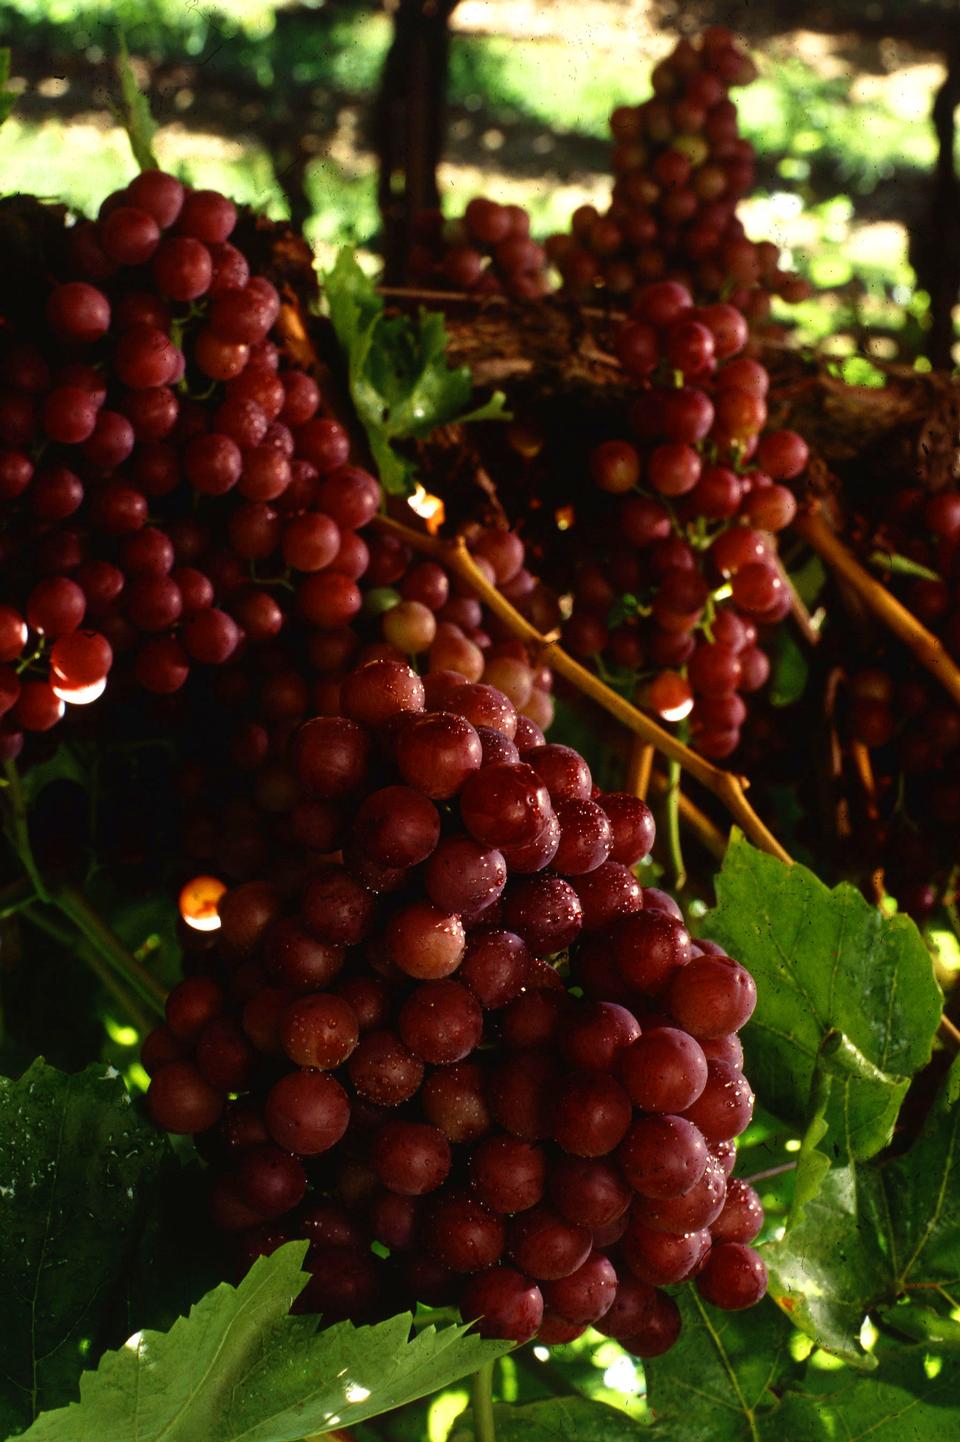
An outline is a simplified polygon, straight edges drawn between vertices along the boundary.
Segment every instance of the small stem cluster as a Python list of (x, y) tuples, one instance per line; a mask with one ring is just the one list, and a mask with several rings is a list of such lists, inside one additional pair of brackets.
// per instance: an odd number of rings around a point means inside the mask
[(396, 535), (413, 549), (434, 557), (467, 582), (481, 601), (518, 637), (576, 689), (597, 703), (638, 737), (694, 777), (722, 803), (735, 821), (754, 844), (788, 864), (793, 859), (749, 804), (743, 779), (710, 763), (604, 683), (554, 642), (543, 635), (510, 604), (476, 566), (463, 539), (447, 540), (421, 532), (390, 517), (380, 515), (373, 524)]

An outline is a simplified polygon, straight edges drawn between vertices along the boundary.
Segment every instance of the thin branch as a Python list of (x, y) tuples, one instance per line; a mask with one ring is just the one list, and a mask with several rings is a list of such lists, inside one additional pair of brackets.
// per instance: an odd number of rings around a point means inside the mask
[(960, 1048), (960, 1030), (948, 1015), (944, 1014), (941, 1015), (939, 1027), (939, 1032), (941, 1039), (951, 1042), (955, 1047)]
[(630, 793), (641, 799), (646, 799), (650, 785), (655, 749), (650, 743), (635, 735), (631, 740), (631, 744), (627, 761), (626, 788)]
[(761, 1171), (746, 1178), (742, 1179), (746, 1184), (751, 1185), (759, 1181), (766, 1180), (784, 1174), (788, 1173), (796, 1169), (797, 1165), (796, 1160)]
[(821, 641), (821, 632), (813, 622), (809, 610), (799, 594), (777, 551), (775, 542), (771, 549), (771, 553), (775, 558), (775, 562), (781, 578), (789, 594), (791, 606), (791, 616), (804, 641), (813, 648)]
[(680, 831), (681, 768), (677, 761), (672, 760), (668, 763), (665, 799), (667, 826), (667, 846), (673, 871), (675, 889), (681, 891), (686, 884), (687, 876), (683, 858)]
[(879, 815), (876, 781), (869, 749), (864, 743), (854, 737), (849, 744), (850, 756), (864, 795), (865, 810), (869, 819), (876, 820)]
[(73, 923), (100, 957), (134, 989), (157, 1016), (164, 1016), (165, 989), (135, 957), (91, 907), (79, 889), (73, 886), (64, 886), (56, 891), (51, 900)]
[[(143, 1037), (150, 1031), (154, 1023), (140, 1003), (139, 999), (107, 965), (93, 946), (82, 942), (78, 950), (86, 964), (116, 1001), (127, 1018)], [(34, 906), (25, 911), (25, 920), (50, 936), (65, 950), (76, 948), (76, 938)]]
[(842, 543), (818, 513), (812, 511), (798, 517), (794, 524), (795, 530), (850, 586), (868, 607), (908, 648), (924, 668), (928, 670), (955, 701), (960, 705), (960, 669), (949, 656), (941, 642), (884, 586), (869, 574)]
[(23, 876), (0, 889), (0, 920), (15, 914), (37, 899), (33, 884), (28, 876)]
[(667, 758), (673, 760), (718, 798), (749, 839), (757, 846), (790, 865), (792, 858), (753, 810), (747, 800), (742, 779), (713, 765), (599, 680), (592, 672), (576, 661), (555, 642), (549, 641), (504, 598), (476, 566), (463, 539), (447, 540), (427, 535), (381, 514), (373, 524), (400, 537), (413, 549), (433, 557), (457, 574), (507, 627), (530, 646), (539, 663), (546, 664)]
[(37, 897), (42, 900), (49, 900), (48, 890), (35, 861), (29, 835), (26, 801), (23, 792), (19, 772), (14, 761), (8, 760), (4, 764), (12, 834), (11, 840), (29, 878)]
[[(679, 794), (679, 810), (680, 818), (697, 838), (704, 847), (718, 862), (722, 862), (727, 850), (727, 840), (719, 829), (713, 822), (682, 790)], [(660, 770), (654, 769), (651, 776), (651, 788), (659, 796), (665, 796), (669, 783), (667, 776)]]

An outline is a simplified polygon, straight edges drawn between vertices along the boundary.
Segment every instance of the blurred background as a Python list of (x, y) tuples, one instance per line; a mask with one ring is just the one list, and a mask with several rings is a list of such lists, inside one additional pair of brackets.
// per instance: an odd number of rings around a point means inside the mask
[(2, 0), (0, 42), (13, 48), (14, 114), (0, 133), (0, 174), (5, 192), (20, 189), (56, 196), (87, 212), (133, 172), (129, 145), (115, 115), (120, 93), (114, 64), (121, 33), (160, 127), (155, 146), (162, 165), (304, 226), (323, 264), (342, 243), (357, 245), (372, 267), (391, 246), (391, 227), (407, 207), (430, 203), (435, 190), (446, 214), (457, 215), (478, 192), (528, 207), (538, 239), (567, 225), (572, 211), (587, 200), (605, 206), (610, 191), (608, 112), (648, 97), (650, 68), (671, 49), (677, 37), (713, 22), (731, 24), (753, 49), (761, 77), (738, 94), (742, 130), (759, 153), (759, 188), (740, 211), (752, 239), (772, 239), (788, 251), (783, 264), (810, 279), (817, 293), (788, 313), (802, 340), (822, 343), (836, 357), (864, 356), (923, 368), (960, 362), (960, 194), (955, 116), (960, 98), (960, 0), (762, 0), (699, 0), (249, 0)]

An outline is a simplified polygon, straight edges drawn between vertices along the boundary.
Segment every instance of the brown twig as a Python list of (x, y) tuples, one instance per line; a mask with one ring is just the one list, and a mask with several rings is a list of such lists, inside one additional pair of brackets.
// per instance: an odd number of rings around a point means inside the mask
[(849, 744), (850, 756), (864, 794), (865, 813), (869, 819), (876, 820), (879, 815), (876, 782), (869, 750), (862, 741), (852, 738)]
[(775, 542), (770, 548), (782, 580), (789, 594), (791, 606), (791, 616), (804, 641), (811, 647), (816, 646), (821, 641), (821, 633), (814, 624), (808, 609), (798, 592), (778, 553)]
[(435, 558), (459, 576), (488, 608), (519, 638), (527, 643), (539, 659), (667, 758), (677, 763), (719, 799), (752, 843), (790, 865), (792, 858), (747, 802), (742, 778), (717, 768), (600, 681), (598, 677), (566, 653), (556, 642), (549, 641), (502, 596), (475, 564), (462, 538), (447, 540), (425, 534), (387, 516), (381, 516), (373, 523), (403, 539), (411, 548)]
[(944, 1013), (940, 1017), (939, 1032), (942, 1039), (950, 1041), (955, 1047), (960, 1048), (960, 1030), (952, 1020)]
[(794, 525), (797, 532), (847, 583), (886, 627), (896, 635), (956, 702), (960, 705), (960, 670), (947, 653), (941, 642), (917, 620), (915, 616), (892, 595), (890, 591), (866, 571), (814, 509), (797, 518)]
[(627, 791), (645, 801), (650, 785), (651, 773), (655, 751), (653, 745), (637, 736), (633, 736), (628, 756), (625, 783)]

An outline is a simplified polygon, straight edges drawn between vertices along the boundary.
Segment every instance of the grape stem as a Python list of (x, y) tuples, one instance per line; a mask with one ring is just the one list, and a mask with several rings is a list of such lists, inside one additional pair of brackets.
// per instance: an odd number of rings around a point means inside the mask
[(667, 784), (665, 792), (665, 804), (667, 823), (667, 846), (674, 877), (675, 888), (679, 891), (683, 890), (687, 879), (681, 844), (679, 803), (681, 794), (681, 768), (678, 761), (671, 759), (667, 767)]
[(165, 990), (96, 913), (78, 888), (67, 885), (58, 889), (50, 898), (58, 908), (77, 928), (85, 939), (109, 967), (123, 978), (157, 1016), (163, 1017)]
[(36, 900), (36, 895), (29, 876), (24, 876), (0, 889), (0, 921), (22, 910)]
[(763, 1170), (742, 1179), (746, 1185), (750, 1185), (794, 1171), (798, 1165), (796, 1161), (793, 1161)]
[[(129, 951), (96, 913), (78, 888), (70, 885), (52, 889), (46, 883), (35, 860), (29, 835), (26, 799), (15, 761), (5, 761), (4, 769), (9, 806), (10, 840), (20, 859), (36, 900), (57, 907), (78, 929), (101, 965), (105, 964), (134, 990), (160, 1018), (164, 1013), (164, 989)], [(66, 938), (64, 945), (69, 948), (72, 939)], [(100, 965), (92, 967), (101, 976)]]
[(511, 605), (477, 567), (462, 536), (449, 540), (427, 534), (385, 515), (379, 515), (372, 524), (399, 537), (414, 550), (433, 557), (458, 575), (511, 632), (529, 645), (539, 661), (547, 665), (667, 758), (674, 761), (716, 796), (751, 842), (789, 865), (793, 860), (748, 803), (743, 779), (713, 765), (609, 687), (554, 642), (546, 638)]
[[(150, 1031), (154, 1023), (142, 1006), (139, 999), (107, 965), (93, 946), (81, 944), (80, 951), (86, 964), (119, 1005), (127, 1020), (144, 1036)], [(56, 941), (64, 951), (71, 950), (77, 945), (74, 935), (59, 925), (34, 905), (25, 912), (26, 920)]]
[(806, 644), (813, 648), (821, 641), (821, 633), (799, 593), (774, 546), (772, 551), (779, 574), (789, 594), (792, 619)]
[(496, 1436), (493, 1407), (493, 1372), (495, 1363), (491, 1361), (480, 1367), (473, 1375), (471, 1382), (471, 1405), (474, 1427), (475, 1442), (496, 1442)]
[(14, 761), (4, 761), (4, 772), (9, 803), (9, 818), (12, 844), (21, 861), (38, 899), (48, 902), (51, 897), (35, 861), (29, 836), (26, 801), (23, 791), (20, 776)]
[[(722, 862), (727, 846), (727, 841), (722, 832), (704, 812), (681, 790), (678, 794), (678, 807), (680, 818), (689, 828), (705, 848), (718, 862)], [(651, 789), (659, 796), (666, 795), (669, 784), (668, 778), (661, 770), (653, 769), (651, 777)]]
[(949, 694), (960, 705), (960, 669), (949, 656), (941, 642), (882, 584), (868, 573), (838, 538), (815, 507), (795, 519), (794, 529), (820, 557), (842, 577), (880, 621), (902, 641), (918, 660)]

